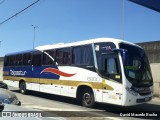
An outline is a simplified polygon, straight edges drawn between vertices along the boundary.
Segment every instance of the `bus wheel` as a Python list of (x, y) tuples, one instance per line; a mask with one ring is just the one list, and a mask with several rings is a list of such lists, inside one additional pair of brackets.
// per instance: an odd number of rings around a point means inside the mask
[(20, 93), (25, 94), (26, 94), (26, 83), (25, 82), (21, 82), (20, 85)]
[(86, 107), (93, 107), (95, 103), (94, 95), (92, 90), (90, 89), (84, 89), (82, 93), (82, 105)]

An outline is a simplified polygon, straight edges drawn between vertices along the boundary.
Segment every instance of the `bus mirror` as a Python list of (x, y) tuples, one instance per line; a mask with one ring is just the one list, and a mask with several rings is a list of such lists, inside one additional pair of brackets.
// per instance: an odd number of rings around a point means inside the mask
[(112, 52), (119, 53), (121, 53), (123, 61), (123, 63), (125, 63), (127, 56), (127, 50), (125, 49), (118, 49), (114, 48), (116, 49), (112, 49)]

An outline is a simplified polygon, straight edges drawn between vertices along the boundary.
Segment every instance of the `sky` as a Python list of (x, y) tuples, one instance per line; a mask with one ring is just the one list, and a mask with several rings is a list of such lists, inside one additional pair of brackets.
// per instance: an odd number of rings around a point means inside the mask
[[(4, 56), (5, 54), (15, 52), (28, 50), (33, 49), (34, 29), (32, 25), (36, 26), (35, 31), (35, 47), (43, 45), (61, 43), (66, 43), (97, 38), (112, 38), (123, 39), (127, 41), (135, 43), (144, 42), (155, 41), (160, 40), (160, 23), (159, 25), (160, 17), (160, 13), (128, 1), (124, 0), (124, 7), (123, 4), (123, 0), (41, 0), (39, 2), (20, 14), (3, 24), (0, 24), (0, 39), (1, 43), (0, 50), (0, 56)], [(37, 0), (0, 0), (0, 23), (13, 15), (17, 13)], [(123, 15), (123, 9), (124, 11), (124, 18)], [(123, 29), (124, 31), (124, 38), (123, 35)], [(124, 19), (124, 25), (122, 23)]]

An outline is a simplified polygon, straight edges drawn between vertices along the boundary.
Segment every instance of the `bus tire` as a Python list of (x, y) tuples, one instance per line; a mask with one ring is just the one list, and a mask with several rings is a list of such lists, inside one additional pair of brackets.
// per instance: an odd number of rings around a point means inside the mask
[(20, 85), (20, 93), (25, 94), (26, 94), (26, 90), (27, 92), (26, 87), (26, 83), (25, 82), (21, 82)]
[(82, 92), (82, 97), (81, 95), (82, 99), (81, 97), (82, 106), (89, 107), (90, 108), (94, 106), (95, 102), (94, 95), (92, 90), (87, 88), (88, 89), (84, 89)]

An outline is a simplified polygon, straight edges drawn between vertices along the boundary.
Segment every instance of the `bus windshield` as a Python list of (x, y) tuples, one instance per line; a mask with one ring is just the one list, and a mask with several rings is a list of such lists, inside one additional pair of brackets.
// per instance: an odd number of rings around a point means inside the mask
[(145, 83), (150, 82), (152, 81), (152, 77), (149, 63), (145, 53), (143, 49), (139, 47), (134, 46), (122, 43), (120, 44), (120, 48), (125, 49), (126, 49), (127, 53), (126, 51), (125, 57), (126, 55), (124, 63), (125, 74), (128, 80), (135, 83), (135, 82), (138, 83)]

